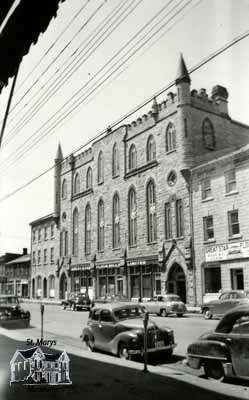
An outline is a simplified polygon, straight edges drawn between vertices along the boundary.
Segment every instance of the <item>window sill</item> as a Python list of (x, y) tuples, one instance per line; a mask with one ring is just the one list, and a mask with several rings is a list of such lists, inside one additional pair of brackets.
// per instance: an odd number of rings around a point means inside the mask
[(171, 238), (165, 239), (165, 242), (170, 243), (172, 243), (173, 237)]
[(112, 179), (115, 179), (119, 177), (121, 175), (119, 174), (115, 174), (117, 175), (112, 175)]
[(178, 236), (180, 237), (176, 237), (176, 240), (184, 240), (184, 236)]
[(120, 250), (120, 247), (114, 247), (113, 246), (112, 251), (116, 251)]
[(133, 244), (135, 245), (130, 245), (127, 247), (132, 248), (137, 248), (137, 244)]
[(105, 250), (97, 250), (97, 251), (100, 255), (102, 253), (103, 255), (104, 251)]
[(227, 240), (241, 239), (242, 239), (243, 236), (240, 234), (236, 234), (227, 238), (229, 239)]
[(225, 193), (226, 198), (227, 197), (238, 194), (239, 193), (236, 189), (235, 191), (230, 191), (232, 192)]
[(99, 181), (101, 182), (97, 182), (97, 183), (99, 186), (104, 184), (104, 181)]
[(173, 149), (169, 151), (166, 151), (167, 156), (168, 155), (172, 153), (175, 153), (176, 151), (176, 149)]
[(212, 197), (207, 197), (209, 198), (202, 199), (202, 203), (208, 202), (214, 200), (214, 198)]
[(153, 245), (157, 244), (157, 241), (153, 241), (151, 242), (147, 242), (147, 245), (151, 246), (149, 245)]
[(214, 238), (211, 239), (205, 240), (204, 239), (203, 244), (205, 244), (216, 243), (216, 239)]

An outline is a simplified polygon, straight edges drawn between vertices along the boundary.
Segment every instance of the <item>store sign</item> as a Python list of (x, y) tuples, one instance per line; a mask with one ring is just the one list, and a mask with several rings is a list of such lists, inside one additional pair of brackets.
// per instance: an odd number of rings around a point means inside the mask
[(100, 269), (104, 269), (109, 268), (107, 269), (112, 268), (118, 268), (119, 266), (119, 264), (118, 263), (114, 263), (112, 264), (105, 264), (97, 265), (97, 268)]
[(228, 243), (219, 245), (215, 245), (209, 246), (205, 248), (205, 261), (208, 262), (227, 260), (231, 259), (244, 258), (249, 258), (249, 241), (240, 241), (242, 242)]
[(146, 265), (146, 261), (144, 260), (129, 260), (131, 261), (127, 261), (127, 265), (130, 266), (142, 265)]

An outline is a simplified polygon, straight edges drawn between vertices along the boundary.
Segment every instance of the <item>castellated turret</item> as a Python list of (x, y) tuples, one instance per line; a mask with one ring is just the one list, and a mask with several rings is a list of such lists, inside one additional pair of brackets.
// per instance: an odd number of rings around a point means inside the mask
[(60, 143), (59, 144), (57, 150), (56, 156), (54, 162), (54, 217), (59, 219), (60, 215), (60, 209), (61, 181), (61, 169), (62, 165), (63, 157), (62, 151)]

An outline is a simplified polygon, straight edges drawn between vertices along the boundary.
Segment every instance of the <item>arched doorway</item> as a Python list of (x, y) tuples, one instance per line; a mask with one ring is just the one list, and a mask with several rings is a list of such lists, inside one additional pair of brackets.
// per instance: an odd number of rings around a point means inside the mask
[(32, 282), (32, 298), (35, 298), (35, 280), (33, 277)]
[(59, 295), (60, 299), (65, 299), (67, 290), (67, 278), (65, 273), (63, 272), (60, 279), (59, 291)]
[(48, 279), (44, 278), (43, 283), (43, 298), (47, 298), (47, 280)]
[(179, 264), (175, 263), (174, 263), (171, 268), (168, 274), (168, 278), (166, 284), (166, 291), (169, 293), (173, 293), (179, 295), (182, 301), (186, 303), (186, 277), (184, 272), (182, 268)]

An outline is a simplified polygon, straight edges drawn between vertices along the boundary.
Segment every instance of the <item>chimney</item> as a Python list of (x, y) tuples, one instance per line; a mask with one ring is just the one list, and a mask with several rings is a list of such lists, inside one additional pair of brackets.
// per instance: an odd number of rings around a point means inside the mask
[(23, 255), (27, 255), (27, 248), (23, 248)]
[(215, 103), (219, 106), (220, 113), (225, 114), (223, 115), (228, 115), (228, 107), (227, 103), (228, 95), (229, 95), (227, 90), (225, 87), (218, 85), (217, 85), (213, 87), (212, 92), (212, 98)]

